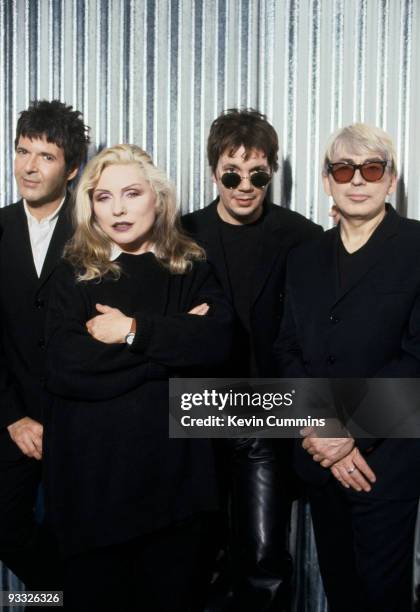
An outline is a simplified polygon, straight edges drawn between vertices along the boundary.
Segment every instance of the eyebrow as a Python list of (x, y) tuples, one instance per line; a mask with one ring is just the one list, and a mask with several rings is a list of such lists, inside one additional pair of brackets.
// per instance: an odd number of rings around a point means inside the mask
[[(54, 153), (47, 151), (39, 151), (34, 153), (37, 155), (46, 155), (56, 158), (56, 156)], [(23, 151), (30, 152), (26, 147), (22, 145), (18, 145), (16, 148), (16, 151)]]
[[(143, 186), (139, 183), (134, 183), (132, 184), (131, 184), (122, 188), (121, 191), (127, 191), (133, 188), (143, 188)], [(110, 192), (110, 190), (106, 188), (94, 188), (93, 193), (100, 192)]]
[[(356, 162), (351, 158), (340, 158), (336, 161), (330, 163), (350, 163), (355, 164)], [(377, 161), (387, 161), (385, 160), (379, 156), (374, 156), (376, 157), (367, 158), (361, 163), (365, 163)]]
[[(267, 171), (268, 169), (268, 165), (264, 164), (259, 164), (249, 169), (249, 172), (260, 170)], [(241, 169), (234, 163), (229, 163), (227, 162), (222, 165), (222, 169), (233, 168), (239, 171), (241, 171)]]

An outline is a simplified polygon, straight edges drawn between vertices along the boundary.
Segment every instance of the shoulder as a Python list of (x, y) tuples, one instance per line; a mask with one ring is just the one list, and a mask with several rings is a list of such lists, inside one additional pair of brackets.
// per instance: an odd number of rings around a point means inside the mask
[(314, 262), (318, 261), (319, 255), (325, 252), (334, 241), (336, 238), (337, 232), (337, 228), (333, 228), (326, 231), (319, 232), (309, 240), (300, 243), (291, 250), (288, 260), (289, 266), (303, 266), (307, 267)]
[(267, 203), (266, 208), (268, 217), (272, 217), (274, 219), (284, 227), (293, 231), (306, 233), (316, 235), (321, 235), (323, 232), (323, 228), (319, 225), (306, 218), (305, 216), (297, 212), (281, 206), (271, 203)]
[(23, 211), (23, 202), (24, 201), (20, 200), (16, 202), (6, 206), (0, 208), (0, 222), (7, 222), (12, 219), (18, 214)]
[(199, 232), (201, 229), (206, 227), (208, 223), (217, 218), (217, 199), (210, 204), (204, 208), (182, 216), (181, 219), (181, 224), (184, 230), (192, 234)]

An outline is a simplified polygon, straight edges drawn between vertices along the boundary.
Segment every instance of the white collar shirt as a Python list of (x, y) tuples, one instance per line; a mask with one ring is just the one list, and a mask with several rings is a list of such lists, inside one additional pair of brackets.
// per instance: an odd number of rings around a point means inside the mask
[(65, 198), (64, 197), (58, 208), (50, 215), (39, 221), (31, 214), (25, 200), (23, 201), (25, 213), (27, 218), (30, 239), (31, 247), (34, 263), (38, 277), (40, 277), (41, 273), (54, 230), (56, 226), (59, 214), (63, 206)]

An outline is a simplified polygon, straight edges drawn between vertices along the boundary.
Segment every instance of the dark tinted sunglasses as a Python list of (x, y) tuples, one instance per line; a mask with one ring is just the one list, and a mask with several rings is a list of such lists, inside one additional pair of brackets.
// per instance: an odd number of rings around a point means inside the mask
[(247, 176), (242, 176), (237, 172), (233, 171), (229, 171), (221, 175), (220, 179), (224, 186), (229, 189), (234, 189), (238, 187), (243, 179), (248, 178), (253, 186), (260, 189), (264, 189), (267, 186), (271, 179), (271, 175), (264, 171), (257, 171), (253, 172)]
[(349, 183), (353, 178), (356, 170), (359, 170), (361, 175), (366, 182), (375, 182), (380, 180), (384, 176), (385, 170), (389, 162), (382, 160), (377, 161), (368, 161), (362, 164), (355, 164), (343, 162), (332, 163), (328, 163), (327, 167), (328, 171), (337, 183)]

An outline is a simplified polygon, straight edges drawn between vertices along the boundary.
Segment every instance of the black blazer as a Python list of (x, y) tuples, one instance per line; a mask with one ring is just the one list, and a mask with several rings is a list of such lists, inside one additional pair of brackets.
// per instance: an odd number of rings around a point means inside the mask
[[(285, 314), (274, 350), (282, 377), (309, 377), (332, 378), (369, 377), (393, 378), (416, 377), (420, 375), (420, 223), (400, 217), (388, 204), (380, 239), (373, 241), (366, 254), (366, 264), (360, 276), (346, 292), (339, 289), (337, 260), (339, 228), (330, 229), (319, 239), (294, 251), (289, 260)], [(357, 441), (362, 449), (375, 445), (367, 460), (377, 474), (378, 480), (371, 493), (386, 498), (413, 496), (420, 494), (420, 440), (414, 439), (399, 440), (391, 439), (373, 441), (366, 439)], [(298, 445), (297, 466), (300, 473), (306, 480), (321, 483), (329, 478), (329, 472), (318, 465)]]
[[(272, 347), (278, 332), (278, 328), (283, 311), (284, 287), (287, 255), (292, 248), (321, 234), (322, 228), (316, 225), (299, 214), (271, 203), (265, 202), (265, 217), (263, 223), (263, 236), (259, 258), (254, 277), (251, 313), (251, 338), (254, 348), (259, 375), (269, 377), (276, 373), (272, 351)], [(232, 299), (227, 267), (225, 259), (217, 210), (218, 198), (206, 208), (183, 216), (182, 223), (184, 228), (204, 249), (227, 296)], [(234, 353), (229, 361), (235, 363)]]
[[(108, 278), (76, 284), (73, 268), (64, 263), (57, 271), (48, 320), (48, 389), (51, 393), (51, 413), (45, 421), (45, 483), (47, 514), (65, 555), (126, 541), (189, 517), (198, 512), (218, 509), (212, 450), (209, 439), (168, 439), (168, 377), (187, 376), (223, 362), (230, 348), (231, 309), (207, 262), (196, 262), (189, 273), (172, 275), (157, 262), (151, 253), (139, 256), (123, 255), (118, 259), (123, 271), (119, 280)], [(134, 345), (101, 343), (90, 336), (85, 329), (86, 321), (97, 314), (95, 306), (98, 302), (119, 308), (125, 315), (136, 317), (137, 331)], [(211, 304), (210, 313), (202, 317), (185, 314), (194, 306), (204, 302)]]
[(0, 384), (0, 449), (9, 438), (5, 427), (25, 416), (29, 416), (42, 423), (43, 417), (43, 386), (45, 378), (45, 319), (51, 286), (51, 275), (60, 261), (64, 245), (72, 233), (70, 214), (70, 197), (68, 195), (60, 212), (48, 250), (40, 278), (38, 278), (32, 255), (28, 226), (22, 200), (6, 207), (0, 209), (0, 282), (1, 286), (0, 301), (1, 330), (0, 353), (0, 362), (2, 369)]

